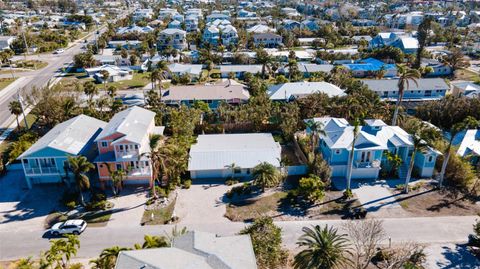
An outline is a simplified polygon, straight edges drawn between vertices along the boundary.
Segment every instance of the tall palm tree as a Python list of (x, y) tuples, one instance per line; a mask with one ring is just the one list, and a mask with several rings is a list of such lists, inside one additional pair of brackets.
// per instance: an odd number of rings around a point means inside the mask
[(271, 187), (276, 185), (280, 182), (281, 178), (280, 172), (278, 171), (276, 167), (271, 164), (267, 162), (262, 162), (254, 167), (253, 170), (252, 175), (254, 180), (254, 184), (261, 187), (262, 188), (262, 192), (264, 192), (266, 187)]
[(157, 69), (156, 69), (151, 72), (149, 78), (150, 76), (150, 80), (152, 84), (152, 90), (155, 90), (156, 86), (156, 83), (159, 79), (160, 81), (160, 71)]
[(149, 140), (150, 152), (146, 152), (140, 155), (140, 157), (146, 157), (150, 159), (151, 175), (150, 182), (150, 186), (152, 189), (153, 197), (157, 199), (157, 195), (155, 187), (155, 183), (158, 178), (164, 174), (162, 173), (165, 169), (166, 165), (165, 161), (165, 157), (162, 153), (160, 149), (162, 142), (162, 136), (154, 134), (150, 136)]
[(90, 181), (86, 173), (95, 168), (95, 166), (87, 160), (87, 158), (83, 156), (69, 156), (68, 161), (69, 167), (73, 174), (79, 193), (81, 204), (85, 206), (84, 198), (82, 192), (85, 189), (90, 189)]
[(312, 153), (315, 154), (316, 147), (318, 147), (319, 139), (320, 139), (320, 135), (325, 135), (326, 133), (324, 127), (325, 127), (323, 123), (318, 121), (315, 121), (311, 119), (310, 119), (306, 121), (306, 125), (307, 127), (310, 131), (311, 136), (310, 140), (311, 140)]
[(351, 149), (349, 153), (349, 157), (348, 161), (349, 161), (347, 172), (347, 186), (346, 190), (349, 191), (351, 190), (351, 180), (353, 168), (354, 154), (355, 145), (357, 140), (360, 129), (360, 124), (358, 119), (357, 118), (354, 122), (352, 132), (353, 130), (353, 138), (351, 146)]
[(270, 70), (270, 67), (273, 62), (273, 60), (271, 56), (265, 50), (261, 48), (260, 48), (256, 50), (256, 57), (257, 63), (262, 65), (262, 69), (261, 74), (263, 79), (264, 78), (265, 80), (265, 76), (268, 70)]
[(349, 257), (351, 255), (351, 251), (349, 248), (349, 242), (347, 236), (344, 234), (339, 234), (337, 229), (336, 229), (327, 225), (322, 229), (318, 224), (312, 228), (306, 227), (302, 227), (303, 234), (296, 243), (304, 249), (295, 256), (293, 265), (295, 269), (327, 269), (344, 268), (352, 263)]
[(110, 176), (111, 182), (111, 186), (114, 196), (116, 196), (118, 192), (123, 181), (127, 179), (128, 173), (128, 172), (122, 169), (112, 170), (112, 167), (108, 164), (110, 163), (105, 162), (104, 165), (106, 166)]
[(15, 115), (18, 128), (20, 128), (19, 117), (22, 113), (23, 112), (21, 103), (19, 101), (15, 100), (9, 103), (9, 110), (11, 114)]
[(107, 269), (114, 268), (116, 263), (117, 258), (120, 252), (130, 250), (129, 248), (128, 248), (116, 246), (108, 248), (107, 248), (103, 250), (102, 251), (98, 259), (96, 259), (89, 262), (95, 265), (91, 268), (96, 269)]
[(142, 245), (136, 244), (135, 245), (135, 249), (147, 249), (154, 248), (169, 247), (170, 245), (170, 243), (167, 237), (163, 236), (152, 236), (147, 234), (147, 235), (144, 236), (144, 242)]
[(408, 194), (409, 188), (408, 190), (408, 185), (411, 179), (415, 161), (415, 157), (418, 152), (427, 152), (429, 148), (429, 144), (438, 136), (437, 131), (430, 127), (425, 125), (422, 121), (413, 125), (414, 132), (411, 136), (412, 140), (413, 148), (412, 156), (410, 158), (409, 166), (406, 177), (404, 187), (404, 192)]
[(392, 121), (392, 125), (396, 127), (398, 117), (399, 109), (401, 105), (403, 99), (404, 91), (410, 87), (410, 81), (414, 82), (418, 87), (417, 79), (419, 79), (421, 75), (419, 71), (415, 69), (412, 69), (403, 64), (397, 64), (397, 70), (399, 75), (398, 84), (397, 83), (398, 89), (398, 96), (393, 117)]
[(159, 84), (159, 89), (160, 93), (161, 93), (163, 85), (162, 86), (162, 81), (166, 79), (167, 77), (171, 72), (168, 66), (168, 63), (164, 61), (161, 61), (157, 63), (157, 68), (159, 71), (159, 78), (158, 76)]
[(110, 75), (108, 71), (106, 70), (101, 70), (100, 73), (101, 74), (104, 85), (104, 90), (107, 91), (107, 87), (108, 79)]
[(479, 126), (480, 125), (480, 121), (479, 121), (474, 118), (470, 116), (463, 121), (459, 123), (454, 124), (450, 130), (450, 137), (448, 140), (448, 144), (442, 164), (441, 171), (439, 175), (439, 179), (438, 186), (442, 187), (445, 174), (449, 159), (451, 155), (451, 148), (453, 141), (457, 134), (458, 134), (466, 129), (471, 128), (475, 128)]
[(89, 105), (93, 104), (92, 103), (92, 100), (94, 96), (98, 94), (98, 90), (94, 83), (92, 81), (88, 81), (84, 83), (83, 88), (85, 95), (87, 95), (89, 101)]

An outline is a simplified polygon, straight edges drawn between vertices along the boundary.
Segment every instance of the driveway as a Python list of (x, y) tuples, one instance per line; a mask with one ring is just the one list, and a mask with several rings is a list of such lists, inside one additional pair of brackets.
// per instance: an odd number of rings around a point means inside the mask
[(396, 194), (393, 194), (390, 190), (388, 186), (382, 183), (373, 183), (371, 184), (367, 184), (361, 185), (357, 188), (353, 189), (352, 191), (357, 197), (359, 201), (368, 212), (370, 216), (382, 218), (393, 217), (405, 217), (409, 215), (400, 205), (395, 198)]
[(61, 186), (55, 185), (36, 186), (30, 190), (27, 188), (23, 174), (23, 171), (18, 169), (18, 165), (10, 166), (8, 173), (4, 176), (0, 178), (0, 224), (3, 229), (25, 230), (26, 231), (43, 229), (45, 217), (52, 211), (57, 208), (59, 200), (63, 191)]
[(201, 223), (226, 223), (230, 222), (224, 215), (226, 211), (226, 205), (223, 201), (224, 194), (233, 186), (226, 186), (225, 184), (216, 182), (208, 182), (205, 181), (201, 182), (193, 183), (189, 189), (183, 189), (179, 190), (175, 209), (175, 213), (180, 219), (180, 224)]
[(467, 269), (480, 268), (480, 263), (478, 259), (469, 252), (464, 244), (450, 244), (436, 244), (430, 245), (425, 248), (425, 252), (427, 255), (425, 266), (426, 269)]
[(122, 190), (119, 196), (107, 199), (114, 204), (113, 212), (111, 217), (106, 227), (139, 227), (144, 211), (144, 205), (147, 200), (146, 194), (148, 193), (148, 187), (139, 186), (139, 187), (128, 186)]

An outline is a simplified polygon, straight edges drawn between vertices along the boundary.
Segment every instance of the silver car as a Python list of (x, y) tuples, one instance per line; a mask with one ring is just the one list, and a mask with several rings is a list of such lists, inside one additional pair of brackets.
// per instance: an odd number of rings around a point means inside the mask
[(61, 234), (73, 234), (77, 235), (81, 233), (86, 229), (87, 225), (87, 224), (84, 220), (78, 219), (74, 219), (72, 220), (68, 220), (64, 222), (60, 222), (53, 225), (49, 231), (54, 235), (57, 236)]

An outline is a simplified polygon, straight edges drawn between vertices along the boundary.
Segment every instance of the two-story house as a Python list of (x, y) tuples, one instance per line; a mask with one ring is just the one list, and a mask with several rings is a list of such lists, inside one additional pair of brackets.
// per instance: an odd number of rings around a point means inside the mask
[(178, 50), (183, 50), (187, 47), (186, 38), (186, 33), (184, 30), (168, 28), (161, 31), (158, 38), (158, 49), (164, 49), (170, 46)]
[(147, 184), (151, 181), (152, 173), (150, 160), (147, 155), (150, 151), (149, 142), (150, 135), (155, 134), (163, 134), (164, 127), (160, 126), (155, 126), (155, 113), (151, 111), (135, 106), (133, 106), (114, 115), (112, 118), (95, 140), (98, 148), (98, 156), (94, 161), (97, 166), (98, 174), (101, 183), (104, 185), (106, 181), (110, 180), (110, 171), (122, 170), (127, 173), (126, 184)]
[(198, 30), (198, 17), (194, 15), (190, 15), (185, 18), (185, 30), (188, 32), (193, 32)]
[[(386, 124), (381, 120), (365, 120), (365, 125), (360, 127), (355, 141), (353, 158), (352, 179), (378, 179), (380, 170), (387, 162), (385, 153), (389, 152), (397, 155), (403, 160), (398, 170), (398, 177), (404, 179), (406, 177), (410, 161), (413, 154), (413, 141), (411, 135), (397, 126), (390, 126)], [(323, 117), (312, 119), (316, 122), (320, 122), (323, 126), (325, 134), (320, 135), (320, 142), (319, 149), (327, 163), (329, 164), (332, 170), (332, 177), (341, 178), (346, 178), (349, 165), (349, 158), (354, 138), (354, 127), (349, 124), (348, 121), (342, 118)], [(423, 152), (418, 151), (415, 155), (414, 166), (420, 177), (432, 177), (437, 156), (442, 154), (430, 147), (427, 151)]]
[(254, 45), (257, 47), (260, 46), (271, 48), (277, 47), (282, 45), (283, 37), (277, 34), (271, 33), (266, 32), (268, 33), (255, 33), (253, 36)]
[(17, 158), (22, 163), (26, 181), (28, 188), (32, 188), (32, 184), (53, 183), (57, 183), (64, 182), (69, 183), (73, 181), (72, 174), (68, 169), (68, 156), (84, 156), (91, 160), (95, 158), (96, 152), (94, 140), (101, 131), (106, 127), (107, 123), (97, 119), (84, 115), (80, 115), (57, 125), (47, 133)]

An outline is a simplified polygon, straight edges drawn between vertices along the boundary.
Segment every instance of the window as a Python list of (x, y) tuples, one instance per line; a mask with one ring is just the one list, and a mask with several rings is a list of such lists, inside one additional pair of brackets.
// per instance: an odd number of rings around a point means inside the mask
[(337, 155), (341, 153), (341, 150), (340, 149), (336, 149), (335, 151), (335, 155), (336, 153)]
[(241, 169), (239, 168), (235, 168), (234, 171), (235, 174), (240, 174), (241, 173)]
[(133, 147), (138, 150), (140, 148), (138, 147), (140, 146), (136, 145)]
[(120, 164), (116, 164), (116, 170), (122, 170), (122, 165)]
[(120, 145), (119, 147), (120, 151), (123, 151), (123, 145)]
[(105, 147), (103, 148), (108, 147), (108, 142), (104, 141), (101, 142), (101, 147)]
[(433, 157), (434, 156), (430, 155), (428, 157), (428, 162), (432, 162), (433, 161)]

